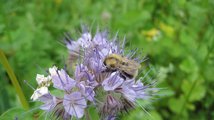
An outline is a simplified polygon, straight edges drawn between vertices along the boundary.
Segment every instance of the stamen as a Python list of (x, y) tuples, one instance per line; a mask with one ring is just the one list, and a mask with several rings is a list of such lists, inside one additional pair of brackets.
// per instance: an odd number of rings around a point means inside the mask
[(29, 87), (35, 91), (36, 89), (29, 83), (25, 80), (24, 79), (24, 83), (28, 85)]

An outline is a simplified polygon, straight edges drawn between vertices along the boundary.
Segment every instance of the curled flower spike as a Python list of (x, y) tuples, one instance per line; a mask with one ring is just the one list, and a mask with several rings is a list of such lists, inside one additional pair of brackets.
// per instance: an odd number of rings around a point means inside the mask
[[(69, 51), (69, 60), (73, 60), (69, 62), (68, 66), (72, 68), (73, 65), (76, 65), (73, 73), (65, 69), (59, 69), (55, 66), (49, 68), (49, 75), (46, 77), (43, 75), (38, 74), (36, 78), (39, 86), (35, 91), (31, 98), (35, 101), (36, 100), (44, 103), (40, 108), (45, 111), (53, 113), (56, 117), (54, 118), (69, 119), (74, 117), (78, 119), (83, 118), (84, 114), (88, 118), (85, 112), (90, 106), (94, 105), (99, 111), (100, 119), (107, 120), (114, 120), (120, 112), (126, 111), (127, 112), (137, 106), (137, 99), (148, 100), (149, 97), (151, 97), (151, 92), (158, 90), (152, 85), (144, 85), (141, 80), (141, 78), (137, 78), (138, 70), (142, 61), (145, 59), (140, 59), (140, 57), (134, 58), (138, 52), (132, 50), (129, 54), (125, 55), (124, 53), (125, 40), (120, 45), (116, 38), (109, 39), (107, 30), (102, 32), (98, 31), (94, 36), (86, 29), (84, 28), (81, 36), (76, 41), (70, 38), (71, 37), (66, 37), (66, 46)], [(51, 84), (57, 90), (62, 93), (59, 95), (52, 94), (52, 92), (47, 89)], [(108, 57), (108, 63), (106, 60)]]

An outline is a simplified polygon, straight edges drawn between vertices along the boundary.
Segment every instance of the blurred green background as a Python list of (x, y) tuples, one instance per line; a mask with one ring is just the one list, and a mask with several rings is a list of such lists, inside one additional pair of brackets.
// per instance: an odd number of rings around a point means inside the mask
[[(65, 46), (61, 44), (65, 32), (70, 32), (76, 39), (80, 34), (80, 25), (84, 23), (92, 27), (95, 32), (98, 25), (102, 28), (108, 28), (112, 35), (118, 31), (121, 38), (125, 35), (132, 48), (143, 48), (144, 53), (149, 56), (149, 60), (152, 66), (156, 68), (158, 72), (159, 87), (166, 88), (162, 94), (164, 96), (155, 101), (149, 111), (155, 120), (172, 120), (176, 119), (185, 120), (206, 120), (214, 119), (214, 48), (214, 0), (155, 0), (157, 1), (145, 0), (79, 0), (74, 1), (68, 0), (36, 0), (32, 1), (22, 0), (0, 0), (0, 47), (6, 55), (20, 83), (28, 102), (33, 90), (22, 81), (26, 80), (35, 87), (36, 85), (35, 77), (37, 73), (44, 73), (44, 69), (48, 68), (54, 64), (58, 66), (63, 65), (63, 57), (67, 57), (67, 50)], [(19, 101), (14, 88), (12, 85), (4, 67), (0, 64), (0, 114), (14, 107), (22, 107)], [(138, 109), (127, 115), (126, 119), (132, 120), (143, 119), (144, 115), (142, 110)], [(36, 106), (30, 103), (31, 109)]]

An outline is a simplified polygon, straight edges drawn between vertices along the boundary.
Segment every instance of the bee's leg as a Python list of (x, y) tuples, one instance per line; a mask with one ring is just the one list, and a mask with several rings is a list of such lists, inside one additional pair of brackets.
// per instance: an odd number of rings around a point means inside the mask
[(111, 71), (108, 69), (103, 70), (101, 71), (102, 73), (109, 72)]
[[(122, 76), (124, 76), (123, 79), (124, 77), (127, 78), (132, 79), (134, 76), (123, 71), (121, 71)], [(126, 80), (125, 78), (124, 80)]]
[(125, 80), (126, 80), (126, 77), (122, 72), (118, 75), (121, 75), (119, 76)]
[(126, 77), (129, 77), (127, 78), (132, 79), (134, 76), (130, 74), (126, 73), (124, 73)]
[(107, 68), (106, 69), (102, 71), (102, 73), (109, 72), (115, 72), (116, 70), (111, 69)]

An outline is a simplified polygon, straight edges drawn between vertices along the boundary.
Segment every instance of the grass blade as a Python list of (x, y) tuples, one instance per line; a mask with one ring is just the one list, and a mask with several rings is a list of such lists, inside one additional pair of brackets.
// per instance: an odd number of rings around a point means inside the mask
[(23, 107), (23, 108), (28, 109), (29, 109), (29, 105), (28, 102), (27, 102), (22, 90), (16, 77), (10, 65), (9, 64), (9, 63), (3, 51), (0, 49), (0, 61), (5, 69), (6, 69), (6, 71), (13, 85), (14, 86), (18, 96), (20, 100)]

